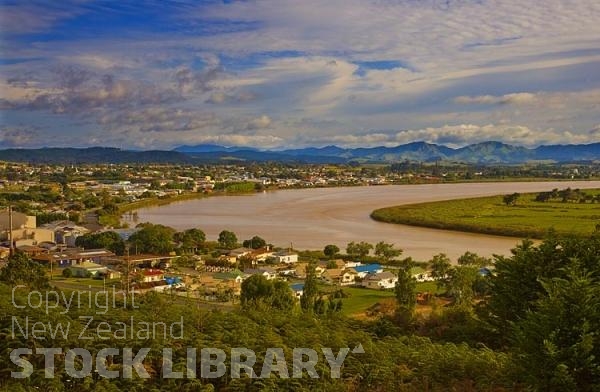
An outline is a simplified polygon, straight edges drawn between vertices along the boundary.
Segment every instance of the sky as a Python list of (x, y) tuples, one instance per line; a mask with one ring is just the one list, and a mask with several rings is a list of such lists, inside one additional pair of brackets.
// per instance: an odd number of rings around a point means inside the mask
[(543, 144), (592, 143), (600, 140), (600, 0), (291, 0), (189, 1), (185, 0), (111, 1), (80, 0), (20, 1), (0, 0), (0, 148), (112, 146), (129, 149), (169, 149), (177, 146), (208, 143), (276, 149), (333, 144), (348, 147), (404, 144), (413, 141), (426, 141), (455, 147), (491, 140), (532, 147)]

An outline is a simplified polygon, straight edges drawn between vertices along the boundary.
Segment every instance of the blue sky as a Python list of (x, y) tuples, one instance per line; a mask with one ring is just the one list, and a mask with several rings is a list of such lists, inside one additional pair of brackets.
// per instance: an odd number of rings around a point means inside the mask
[(137, 149), (170, 148), (183, 144), (213, 143), (271, 148), (329, 145), (352, 146), (394, 145), (419, 140), (457, 146), (493, 139), (526, 146), (555, 143), (587, 143), (600, 141), (600, 21), (600, 2), (587, 0), (380, 0), (112, 1), (76, 0), (48, 1), (0, 1), (0, 148), (19, 147), (103, 145)]

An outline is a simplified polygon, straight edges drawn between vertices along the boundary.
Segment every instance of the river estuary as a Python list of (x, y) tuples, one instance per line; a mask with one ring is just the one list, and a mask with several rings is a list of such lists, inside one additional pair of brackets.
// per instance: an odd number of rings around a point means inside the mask
[(519, 239), (515, 238), (457, 232), (383, 223), (372, 220), (369, 215), (374, 209), (395, 205), (502, 194), (547, 191), (557, 188), (600, 188), (600, 181), (584, 182), (520, 182), (401, 185), (281, 190), (247, 195), (212, 197), (177, 202), (167, 205), (137, 209), (138, 222), (160, 223), (180, 230), (195, 227), (202, 229), (209, 239), (216, 239), (220, 231), (226, 229), (236, 233), (240, 241), (258, 235), (277, 246), (288, 247), (291, 243), (295, 249), (322, 249), (325, 244), (336, 244), (343, 250), (349, 241), (364, 241), (375, 243), (382, 240), (393, 243), (404, 250), (404, 255), (420, 260), (429, 259), (432, 255), (443, 252), (454, 259), (468, 250), (484, 256), (495, 254), (508, 255)]

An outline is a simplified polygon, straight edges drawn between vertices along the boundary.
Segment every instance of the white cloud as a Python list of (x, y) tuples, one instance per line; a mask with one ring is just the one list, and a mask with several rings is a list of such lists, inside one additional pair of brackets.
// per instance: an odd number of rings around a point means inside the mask
[(577, 134), (550, 129), (531, 129), (525, 126), (493, 124), (482, 125), (468, 124), (460, 124), (456, 125), (446, 125), (441, 127), (405, 130), (394, 132), (377, 132), (355, 135), (341, 135), (325, 138), (320, 141), (320, 145), (334, 143), (349, 147), (382, 145), (391, 146), (417, 141), (422, 141), (456, 147), (488, 141), (500, 141), (510, 144), (534, 147), (543, 144), (572, 143), (590, 143), (596, 141), (597, 135), (592, 132), (585, 134)]
[[(119, 37), (107, 36), (26, 42), (7, 40), (11, 60), (0, 69), (1, 109), (42, 117), (50, 111), (67, 119), (101, 128), (93, 137), (102, 142), (161, 146), (214, 137), (243, 144), (313, 144), (327, 141), (351, 145), (406, 142), (420, 140), (454, 143), (491, 139), (530, 145), (555, 140), (563, 142), (592, 141), (599, 133), (587, 132), (600, 122), (600, 2), (581, 0), (553, 0), (529, 2), (526, 8), (520, 0), (455, 1), (363, 0), (260, 0), (239, 2), (211, 2), (182, 7), (183, 13), (170, 16), (172, 31), (157, 33), (151, 25)], [(23, 21), (23, 29), (8, 21), (11, 32), (51, 31), (56, 23), (76, 16), (81, 9), (14, 7), (4, 14)], [(170, 10), (170, 3), (155, 4)], [(196, 30), (215, 31), (196, 35)], [(32, 60), (21, 63), (21, 56)]]

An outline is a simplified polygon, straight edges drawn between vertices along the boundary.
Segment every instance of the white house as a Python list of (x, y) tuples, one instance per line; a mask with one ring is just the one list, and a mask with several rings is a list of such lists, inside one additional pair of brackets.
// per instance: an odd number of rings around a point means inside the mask
[(395, 274), (386, 271), (385, 272), (370, 274), (365, 277), (362, 282), (363, 287), (375, 289), (390, 289), (394, 288), (399, 278)]
[(246, 269), (244, 270), (244, 274), (251, 275), (260, 275), (264, 276), (267, 280), (272, 280), (277, 278), (277, 274), (275, 270), (271, 268), (265, 267), (261, 268), (253, 269)]
[(355, 284), (355, 280), (357, 276), (358, 276), (356, 272), (352, 270), (346, 270), (341, 274), (340, 279), (340, 285), (351, 285)]
[(293, 263), (297, 263), (298, 261), (298, 254), (294, 252), (288, 251), (281, 251), (273, 254), (273, 257), (275, 257), (277, 262), (280, 263), (286, 263), (288, 264)]
[(359, 266), (363, 264), (362, 263), (358, 261), (345, 261), (344, 269), (345, 268), (354, 268)]

